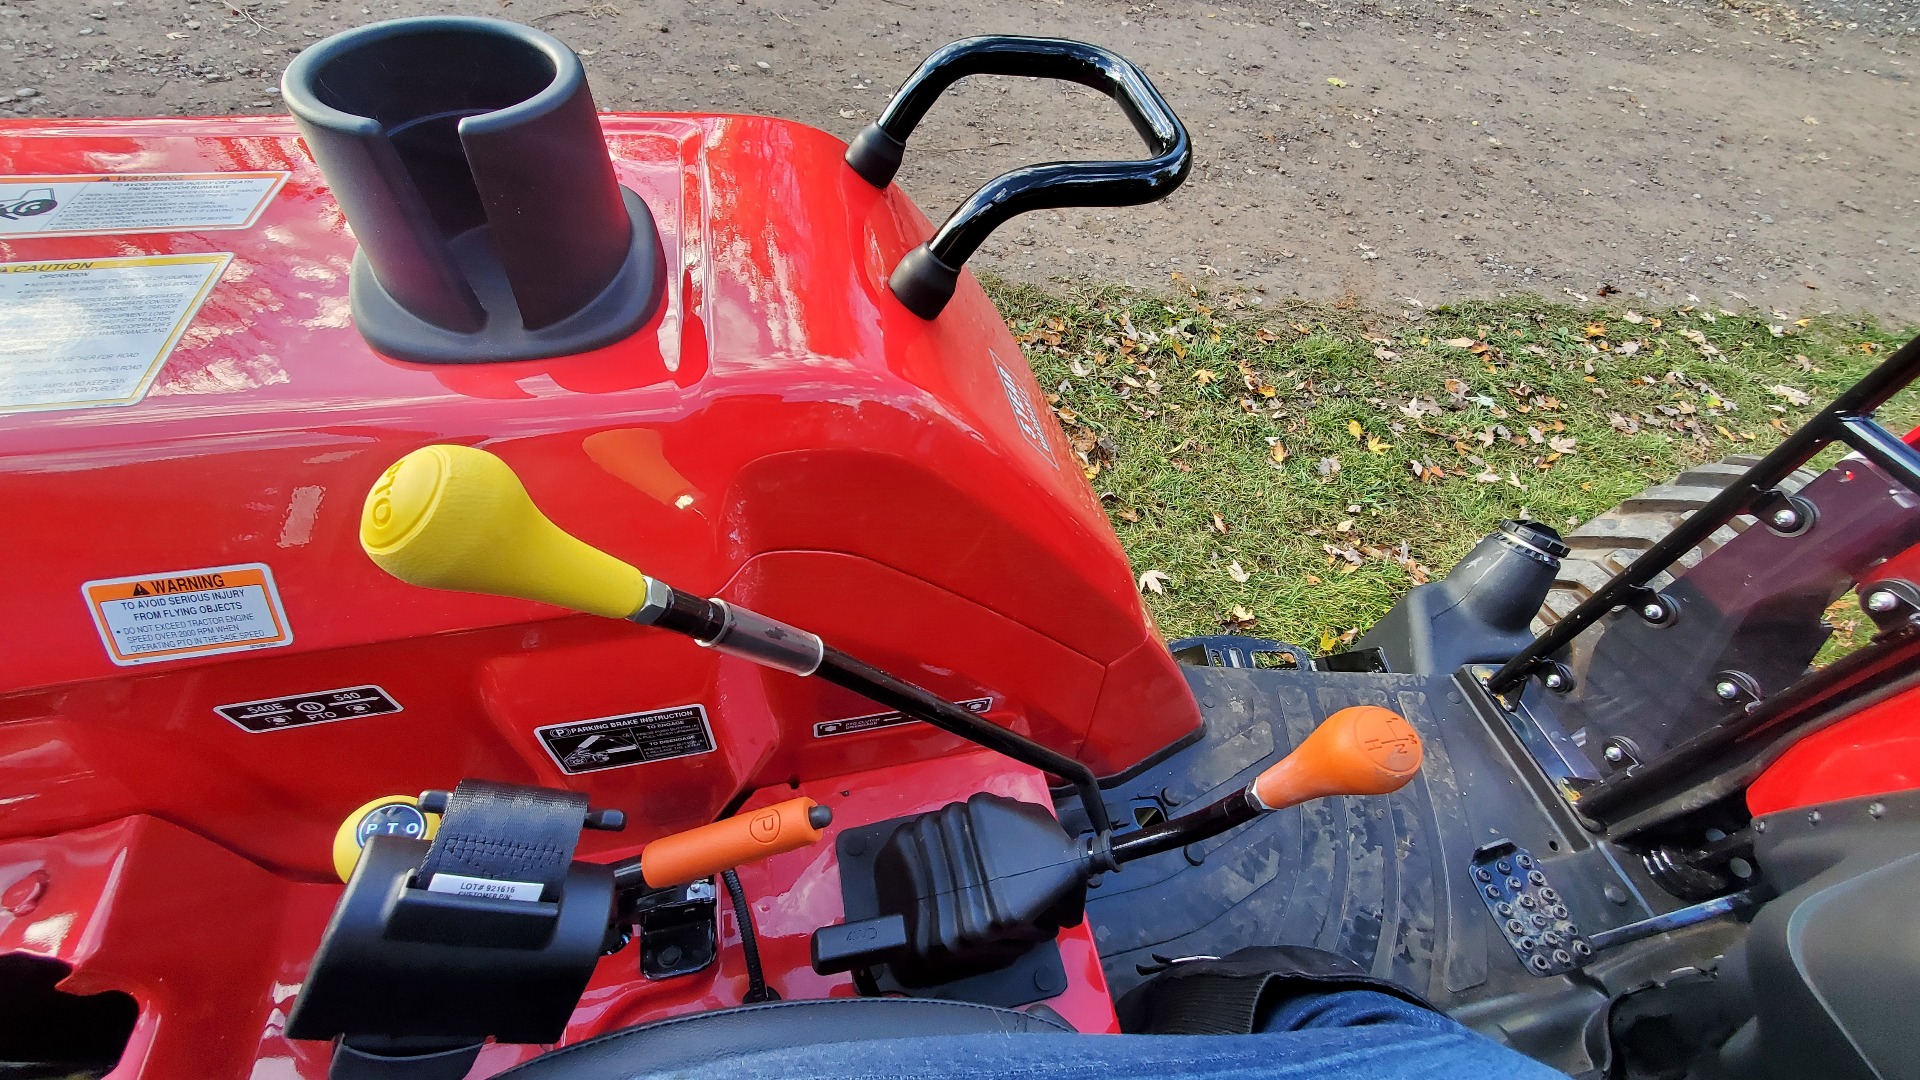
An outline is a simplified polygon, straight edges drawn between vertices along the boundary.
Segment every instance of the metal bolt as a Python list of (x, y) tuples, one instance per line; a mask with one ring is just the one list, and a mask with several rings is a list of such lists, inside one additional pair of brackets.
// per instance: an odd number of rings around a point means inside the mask
[(1898, 596), (1889, 590), (1877, 590), (1867, 596), (1864, 603), (1866, 610), (1875, 613), (1885, 613), (1893, 611), (1899, 606), (1900, 600)]
[(1761, 820), (1754, 822), (1753, 827), (1756, 832), (1763, 833), (1767, 830), (1768, 823), (1764, 820)]
[(1603, 756), (1608, 762), (1619, 763), (1623, 761), (1626, 755), (1622, 748), (1616, 745), (1608, 745), (1603, 752)]
[(0, 909), (16, 917), (23, 917), (34, 911), (47, 892), (50, 884), (50, 875), (44, 870), (34, 870), (9, 885), (0, 895)]
[(1875, 802), (1869, 805), (1868, 810), (1870, 817), (1877, 819), (1883, 817), (1886, 812), (1886, 807), (1884, 803), (1879, 802)]
[(1641, 613), (1645, 619), (1656, 622), (1665, 618), (1665, 610), (1662, 605), (1650, 603), (1641, 608)]
[(1629, 895), (1621, 888), (1611, 882), (1603, 886), (1603, 894), (1608, 901), (1616, 905), (1625, 905), (1628, 901)]
[(1809, 824), (1818, 824), (1822, 818), (1820, 810), (1813, 810), (1808, 813), (1807, 818)]
[(1740, 696), (1741, 690), (1738, 684), (1731, 680), (1722, 680), (1716, 683), (1714, 690), (1717, 697), (1725, 701), (1732, 701)]
[(1795, 527), (1799, 521), (1799, 513), (1791, 508), (1782, 508), (1774, 512), (1771, 516), (1771, 522), (1777, 529), (1789, 530)]
[(1561, 673), (1555, 671), (1547, 674), (1544, 680), (1545, 686), (1550, 689), (1557, 690), (1561, 688), (1565, 685), (1565, 679)]

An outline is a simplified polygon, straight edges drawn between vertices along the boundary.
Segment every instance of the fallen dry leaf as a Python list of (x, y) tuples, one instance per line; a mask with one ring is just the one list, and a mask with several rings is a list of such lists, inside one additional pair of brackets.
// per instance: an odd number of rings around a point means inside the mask
[(1251, 610), (1242, 605), (1235, 605), (1230, 611), (1225, 621), (1235, 628), (1242, 628), (1249, 627), (1255, 624), (1256, 618)]
[(1221, 514), (1216, 512), (1211, 515), (1211, 525), (1214, 530), (1223, 535), (1230, 531)]
[(1350, 435), (1356, 439), (1362, 438), (1364, 434), (1364, 430), (1361, 424), (1356, 420), (1350, 420), (1347, 423), (1347, 429)]
[(1235, 560), (1230, 564), (1227, 570), (1228, 576), (1238, 583), (1244, 584), (1250, 580), (1250, 574)]
[(1346, 87), (1349, 83), (1337, 77), (1327, 77), (1328, 84), (1337, 87)]
[(1288, 456), (1288, 451), (1284, 443), (1276, 439), (1271, 445), (1269, 455), (1271, 462), (1276, 466), (1282, 465)]
[(1141, 591), (1156, 594), (1163, 594), (1166, 583), (1170, 580), (1170, 575), (1163, 571), (1155, 570), (1149, 570), (1139, 576), (1138, 583)]
[(1811, 397), (1805, 392), (1785, 384), (1777, 384), (1768, 388), (1770, 392), (1784, 399), (1792, 406), (1804, 406), (1810, 403)]
[(1387, 443), (1376, 437), (1368, 435), (1366, 445), (1369, 452), (1377, 454), (1382, 453), (1386, 450), (1391, 448), (1391, 444)]

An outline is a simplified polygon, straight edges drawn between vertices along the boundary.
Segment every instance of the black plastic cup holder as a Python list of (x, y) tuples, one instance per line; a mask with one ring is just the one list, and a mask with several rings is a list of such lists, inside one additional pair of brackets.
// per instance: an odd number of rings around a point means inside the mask
[(434, 363), (470, 363), (536, 359), (582, 352), (621, 340), (649, 320), (661, 302), (665, 264), (657, 232), (645, 202), (617, 182), (580, 60), (564, 43), (532, 27), (488, 18), (424, 17), (375, 23), (327, 38), (297, 55), (282, 79), (284, 98), (359, 243), (350, 281), (351, 308), (359, 331), (376, 350), (398, 359)]

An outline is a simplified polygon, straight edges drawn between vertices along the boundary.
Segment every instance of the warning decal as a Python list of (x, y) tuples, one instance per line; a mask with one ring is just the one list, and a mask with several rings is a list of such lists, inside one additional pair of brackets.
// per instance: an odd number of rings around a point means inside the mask
[(274, 698), (214, 707), (215, 711), (244, 730), (255, 733), (339, 720), (384, 715), (403, 711), (401, 706), (378, 685), (366, 685), (357, 687)]
[[(844, 719), (818, 722), (813, 725), (813, 737), (822, 738), (861, 733), (921, 722), (896, 711), (891, 711)], [(959, 706), (976, 715), (983, 714), (991, 708), (992, 699), (988, 697), (956, 702)]]
[(131, 405), (145, 397), (165, 361), (231, 259), (230, 253), (0, 263), (0, 413)]
[(121, 666), (290, 645), (292, 633), (268, 566), (256, 563), (87, 582), (81, 589), (110, 659)]
[(535, 735), (564, 772), (576, 774), (708, 753), (716, 748), (704, 708), (697, 704), (536, 728)]
[(250, 227), (290, 174), (279, 172), (183, 173), (131, 175), (88, 174), (0, 176), (0, 236), (63, 236), (241, 229)]

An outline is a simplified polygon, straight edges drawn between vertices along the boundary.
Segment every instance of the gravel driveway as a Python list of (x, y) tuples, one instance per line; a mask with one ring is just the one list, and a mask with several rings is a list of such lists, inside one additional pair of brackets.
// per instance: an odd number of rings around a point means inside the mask
[[(981, 31), (1067, 35), (1113, 47), (1143, 64), (1193, 132), (1198, 161), (1186, 188), (1154, 208), (1045, 212), (1012, 222), (980, 253), (978, 265), (1016, 278), (1166, 284), (1169, 272), (1247, 288), (1252, 296), (1429, 303), (1515, 291), (1749, 303), (1796, 313), (1838, 309), (1920, 320), (1920, 96), (1913, 85), (1920, 20), (1909, 3), (1833, 2), (1809, 8), (1703, 0), (1639, 0), (1430, 3), (1423, 0), (1266, 0), (1258, 3), (899, 0), (449, 0), (438, 4), (300, 0), (0, 0), (0, 91), (22, 117), (260, 113), (279, 109), (274, 83), (292, 54), (324, 34), (378, 18), (451, 12), (493, 15), (542, 25), (583, 52), (600, 106), (610, 110), (715, 110), (783, 114), (850, 137), (928, 50)], [(1080, 88), (981, 78), (943, 99), (915, 139), (900, 181), (937, 217), (991, 173), (1025, 161), (1127, 153), (1134, 138), (1108, 102)]]

